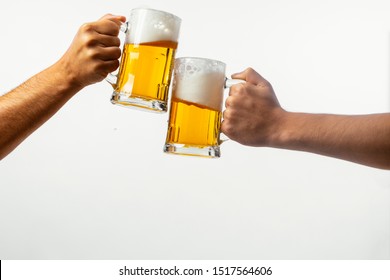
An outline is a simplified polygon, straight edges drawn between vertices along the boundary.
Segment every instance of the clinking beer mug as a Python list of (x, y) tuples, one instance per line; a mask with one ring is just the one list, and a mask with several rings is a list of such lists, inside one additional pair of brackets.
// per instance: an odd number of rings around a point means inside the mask
[(233, 84), (245, 82), (241, 80), (232, 80), (225, 78), (225, 63), (219, 61), (203, 58), (186, 57), (176, 59), (175, 63), (173, 84), (172, 85), (172, 94), (166, 141), (163, 152), (175, 154), (198, 156), (216, 158), (220, 158), (220, 131), (222, 115), (223, 95), (224, 88), (229, 87)]
[(178, 41), (181, 19), (174, 15), (161, 11), (151, 9), (139, 8), (131, 10), (129, 21), (123, 27), (126, 37), (121, 59), (118, 75), (109, 74), (107, 81), (113, 85), (114, 89), (111, 100), (113, 104), (128, 106), (134, 106), (140, 108), (157, 112), (166, 112), (167, 108), (168, 94), (175, 54), (178, 45)]

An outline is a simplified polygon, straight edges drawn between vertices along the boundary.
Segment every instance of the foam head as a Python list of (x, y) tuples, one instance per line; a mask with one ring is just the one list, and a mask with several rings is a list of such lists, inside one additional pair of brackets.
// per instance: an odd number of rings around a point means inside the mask
[(128, 24), (129, 28), (126, 34), (126, 43), (138, 44), (152, 42), (163, 41), (167, 41), (178, 42), (179, 32), (180, 28), (181, 20), (180, 18), (172, 14), (157, 10), (141, 8), (133, 9), (131, 12)]
[(225, 63), (219, 61), (202, 58), (185, 57), (176, 59), (174, 73), (174, 78), (172, 88), (173, 97), (189, 102), (198, 104), (218, 111), (222, 111), (223, 94), (225, 75), (225, 70), (226, 66)]

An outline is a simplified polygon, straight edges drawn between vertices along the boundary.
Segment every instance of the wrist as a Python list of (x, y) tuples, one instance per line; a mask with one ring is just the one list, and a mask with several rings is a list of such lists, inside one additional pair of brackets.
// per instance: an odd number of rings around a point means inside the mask
[(78, 75), (72, 71), (70, 66), (68, 62), (63, 59), (60, 59), (59, 61), (55, 63), (52, 67), (50, 67), (53, 73), (53, 76), (59, 81), (66, 91), (74, 94), (81, 90), (85, 86), (80, 83), (78, 79)]
[(269, 140), (269, 146), (276, 148), (285, 148), (289, 147), (296, 137), (295, 133), (296, 129), (294, 128), (296, 123), (297, 113), (289, 112), (282, 110), (279, 115), (274, 124), (273, 130)]

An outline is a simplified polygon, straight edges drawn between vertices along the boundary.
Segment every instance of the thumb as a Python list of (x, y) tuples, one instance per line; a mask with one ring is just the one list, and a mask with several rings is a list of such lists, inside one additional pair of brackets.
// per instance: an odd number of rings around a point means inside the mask
[(253, 69), (252, 68), (248, 68), (243, 71), (232, 75), (232, 78), (237, 79), (242, 79), (249, 83), (256, 85), (262, 84), (267, 81), (258, 73)]
[(119, 15), (105, 14), (107, 15), (105, 15), (99, 19), (99, 21), (104, 20), (109, 20), (113, 21), (118, 24), (120, 24), (126, 21), (126, 17)]

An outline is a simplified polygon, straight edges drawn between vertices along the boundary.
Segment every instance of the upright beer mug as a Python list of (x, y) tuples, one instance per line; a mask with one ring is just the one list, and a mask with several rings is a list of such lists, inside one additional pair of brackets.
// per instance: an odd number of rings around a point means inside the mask
[[(216, 158), (220, 157), (220, 131), (222, 114), (223, 96), (223, 92), (226, 85), (225, 71), (226, 65), (222, 62), (203, 58), (185, 57), (176, 59), (175, 63), (173, 84), (172, 85), (172, 94), (166, 141), (164, 148), (164, 152), (173, 154), (188, 155)], [(232, 84), (243, 81), (229, 80), (229, 84)]]
[(158, 112), (166, 112), (167, 108), (168, 94), (175, 54), (178, 45), (178, 41), (181, 19), (174, 15), (166, 12), (150, 9), (138, 8), (132, 10), (125, 29), (126, 37), (123, 49), (119, 71), (117, 76), (110, 74), (107, 80), (113, 85), (114, 89), (111, 100), (113, 104), (128, 106), (133, 106)]

